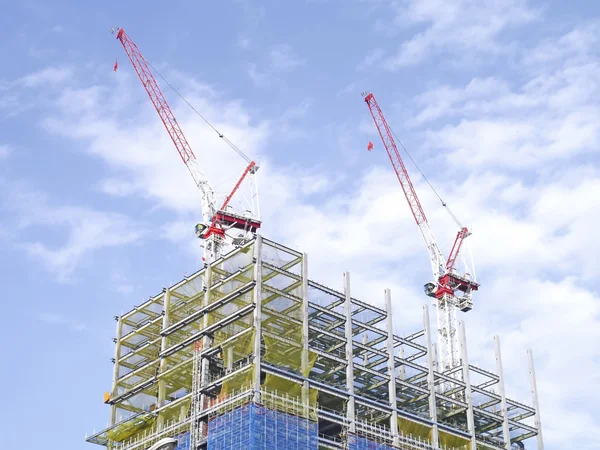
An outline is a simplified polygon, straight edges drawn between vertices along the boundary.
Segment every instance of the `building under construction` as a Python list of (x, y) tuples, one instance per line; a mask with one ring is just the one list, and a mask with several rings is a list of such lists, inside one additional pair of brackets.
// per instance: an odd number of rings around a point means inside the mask
[(344, 275), (342, 293), (310, 279), (306, 254), (258, 236), (161, 292), (117, 319), (112, 389), (104, 395), (110, 410), (110, 427), (87, 438), (88, 442), (119, 450), (174, 449), (352, 449), (505, 449), (543, 446), (532, 357), (529, 352), (529, 373), (533, 407), (505, 397), (499, 342), (496, 338), (496, 370), (479, 368), (469, 363), (464, 324), (459, 322), (460, 364), (448, 371), (440, 368), (427, 306), (423, 310), (423, 328), (403, 337), (394, 333), (392, 303), (399, 318), (401, 305), (391, 299), (389, 290), (381, 293), (385, 298), (385, 310), (374, 306), (372, 300), (353, 298), (349, 273)]

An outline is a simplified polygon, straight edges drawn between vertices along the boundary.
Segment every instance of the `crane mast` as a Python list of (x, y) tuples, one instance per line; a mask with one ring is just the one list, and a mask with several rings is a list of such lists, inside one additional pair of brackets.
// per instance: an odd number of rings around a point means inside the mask
[(470, 233), (466, 227), (462, 227), (458, 232), (448, 259), (445, 259), (438, 246), (431, 228), (397, 146), (390, 128), (381, 109), (372, 93), (364, 93), (364, 98), (388, 155), (411, 210), (412, 214), (425, 242), (429, 255), (433, 276), (433, 280), (425, 285), (425, 293), (435, 299), (440, 347), (441, 364), (444, 371), (452, 369), (460, 363), (459, 349), (456, 324), (456, 308), (466, 312), (472, 309), (471, 291), (478, 289), (479, 285), (473, 280), (469, 274), (460, 275), (454, 267), (464, 240)]
[[(241, 244), (260, 227), (261, 223), (259, 219), (251, 214), (237, 214), (226, 209), (232, 198), (248, 174), (253, 174), (259, 169), (255, 162), (242, 155), (249, 163), (242, 175), (231, 192), (226, 198), (221, 208), (218, 208), (214, 192), (199, 164), (195, 155), (161, 90), (146, 60), (137, 46), (125, 32), (123, 28), (111, 29), (112, 33), (117, 32), (116, 38), (120, 41), (140, 80), (184, 163), (201, 193), (201, 204), (203, 223), (196, 224), (196, 235), (200, 238), (205, 240), (205, 260), (212, 261), (218, 259), (227, 247)], [(230, 229), (237, 229), (239, 233), (236, 239), (225, 233)]]

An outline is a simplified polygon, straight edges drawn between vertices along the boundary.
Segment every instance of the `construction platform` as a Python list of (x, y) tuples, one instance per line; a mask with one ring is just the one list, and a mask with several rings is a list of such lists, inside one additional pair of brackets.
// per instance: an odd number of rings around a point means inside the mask
[(344, 274), (343, 293), (308, 279), (307, 256), (300, 252), (256, 235), (254, 239), (115, 319), (117, 324), (112, 389), (104, 397), (111, 410), (110, 427), (87, 438), (88, 442), (122, 450), (146, 450), (165, 437), (176, 437), (179, 450), (278, 449), (483, 449), (502, 450), (524, 447), (523, 442), (536, 436), (538, 450), (543, 448), (532, 355), (529, 351), (532, 407), (505, 397), (499, 341), (496, 337), (496, 372), (469, 365), (464, 323), (459, 323), (461, 365), (443, 373), (438, 370), (437, 353), (427, 305), (423, 309), (423, 329), (403, 337), (394, 334), (390, 291), (384, 291), (385, 310), (352, 296), (349, 273)]

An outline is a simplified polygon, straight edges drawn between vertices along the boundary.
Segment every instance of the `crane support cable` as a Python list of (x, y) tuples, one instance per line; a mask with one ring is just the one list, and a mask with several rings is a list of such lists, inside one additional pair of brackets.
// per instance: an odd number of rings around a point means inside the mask
[(421, 175), (435, 194), (440, 201), (442, 205), (446, 210), (458, 226), (462, 229), (464, 227), (452, 211), (448, 205), (441, 197), (432, 184), (420, 168), (410, 153), (403, 144), (396, 134), (392, 128), (388, 125), (395, 138)]
[(146, 62), (152, 69), (173, 91), (195, 112), (204, 122), (216, 132), (218, 136), (249, 164), (253, 161), (247, 156), (233, 143), (222, 133), (206, 118), (173, 86), (148, 60), (144, 56), (144, 59)]

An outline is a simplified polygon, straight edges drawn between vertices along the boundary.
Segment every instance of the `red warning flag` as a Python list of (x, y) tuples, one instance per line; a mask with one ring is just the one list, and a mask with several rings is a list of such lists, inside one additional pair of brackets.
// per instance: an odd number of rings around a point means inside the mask
[(116, 60), (114, 66), (113, 71), (116, 72), (118, 68), (118, 60)]
[(372, 142), (370, 140), (367, 146), (367, 148), (369, 151), (373, 151), (372, 150), (374, 146)]

